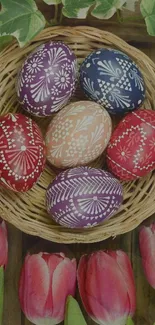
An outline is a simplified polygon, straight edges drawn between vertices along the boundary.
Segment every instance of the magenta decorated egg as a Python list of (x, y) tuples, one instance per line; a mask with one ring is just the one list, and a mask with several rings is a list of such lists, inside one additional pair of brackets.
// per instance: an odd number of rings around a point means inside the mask
[(21, 114), (9, 114), (0, 117), (0, 185), (14, 191), (19, 192), (24, 192), (29, 190), (36, 183), (42, 172), (45, 164), (45, 145), (39, 128), (36, 123), (29, 118)]
[(61, 42), (55, 42), (51, 41), (41, 45), (35, 51), (31, 53), (23, 64), (21, 69), (18, 75), (17, 80), (16, 86), (18, 98), (24, 109), (25, 109), (30, 113), (34, 115), (41, 116), (49, 116), (58, 111), (64, 106), (65, 106), (73, 94), (75, 89), (77, 76), (77, 61), (75, 56), (71, 49), (65, 44)]
[(86, 228), (95, 226), (114, 215), (121, 205), (123, 199), (122, 186), (118, 180), (108, 172), (98, 169), (86, 167), (78, 167), (60, 173), (48, 187), (46, 194), (46, 204), (48, 213), (56, 222), (65, 227), (72, 228)]
[(106, 110), (102, 108), (99, 104), (89, 101), (78, 101), (70, 104), (61, 110), (52, 120), (48, 128), (45, 140), (46, 144), (47, 152), (47, 158), (52, 165), (59, 168), (65, 168), (78, 166), (87, 164), (94, 160), (102, 154), (106, 147), (110, 139), (112, 128), (111, 118)]

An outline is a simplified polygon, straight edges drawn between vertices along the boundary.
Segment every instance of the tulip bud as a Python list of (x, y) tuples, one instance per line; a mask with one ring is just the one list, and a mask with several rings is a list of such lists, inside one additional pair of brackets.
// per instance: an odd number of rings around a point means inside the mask
[(133, 273), (130, 261), (127, 255), (122, 251), (115, 251), (117, 252), (111, 251), (107, 252), (101, 251), (96, 252), (88, 256), (83, 256), (80, 261), (78, 269), (78, 284), (81, 297), (85, 308), (90, 317), (98, 324), (105, 325), (125, 325), (130, 317), (132, 317), (135, 311), (136, 302), (134, 280)]
[(155, 222), (148, 227), (142, 227), (139, 234), (139, 241), (140, 249), (142, 260), (143, 269), (147, 279), (150, 285), (155, 289)]
[(3, 310), (4, 292), (4, 270), (7, 264), (8, 260), (8, 241), (7, 230), (5, 221), (2, 221), (1, 219), (0, 226), (0, 325), (2, 324)]
[(36, 325), (54, 325), (60, 323), (64, 318), (66, 300), (69, 295), (74, 295), (76, 287), (76, 259), (71, 260), (63, 254), (56, 254), (38, 253), (40, 254), (27, 255), (21, 273), (20, 281), (19, 286), (19, 298), (22, 309), (25, 315), (30, 321)]

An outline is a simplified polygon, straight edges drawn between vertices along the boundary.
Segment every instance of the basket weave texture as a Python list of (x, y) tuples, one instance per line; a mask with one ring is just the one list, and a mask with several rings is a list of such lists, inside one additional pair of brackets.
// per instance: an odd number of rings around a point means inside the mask
[[(45, 196), (46, 188), (57, 174), (47, 165), (37, 185), (26, 193), (16, 193), (0, 188), (0, 213), (1, 217), (11, 223), (22, 231), (32, 235), (39, 236), (48, 240), (61, 243), (89, 243), (96, 242), (128, 232), (138, 226), (143, 220), (147, 218), (155, 212), (155, 173), (153, 172), (141, 179), (131, 182), (123, 183), (124, 193), (124, 201), (118, 213), (109, 220), (96, 227), (82, 230), (76, 230), (64, 228), (53, 222), (49, 217), (46, 211), (45, 202)], [(78, 59), (80, 64), (88, 54), (94, 50), (105, 47), (115, 48), (121, 50), (133, 58), (138, 65), (144, 77), (147, 90), (147, 95), (143, 107), (147, 109), (155, 109), (155, 64), (143, 53), (139, 50), (129, 45), (124, 41), (111, 33), (90, 27), (60, 27), (46, 28), (42, 33), (40, 33), (27, 47), (20, 49), (16, 41), (0, 53), (0, 115), (10, 112), (23, 112), (17, 100), (15, 88), (15, 82), (18, 70), (20, 69), (21, 65), (28, 54), (41, 44), (49, 40), (62, 40), (72, 48)], [(45, 134), (50, 119), (34, 118), (37, 122)], [(93, 167), (103, 167), (103, 157), (94, 162)], [(84, 97), (78, 89), (73, 100), (83, 99)]]

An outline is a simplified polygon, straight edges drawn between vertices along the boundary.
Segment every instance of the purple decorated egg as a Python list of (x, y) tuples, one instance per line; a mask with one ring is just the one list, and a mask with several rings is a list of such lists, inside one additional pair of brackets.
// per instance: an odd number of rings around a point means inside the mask
[(95, 226), (114, 215), (121, 205), (123, 198), (122, 186), (119, 181), (108, 172), (98, 169), (86, 167), (79, 167), (61, 172), (48, 187), (46, 194), (46, 201), (47, 211), (54, 220), (61, 225), (70, 228), (86, 228)]
[(67, 45), (61, 42), (56, 42), (50, 41), (50, 42), (43, 44), (37, 48), (31, 53), (23, 64), (21, 69), (18, 75), (16, 85), (17, 93), (19, 101), (22, 105), (25, 110), (34, 115), (41, 116), (49, 116), (58, 111), (67, 104), (74, 92), (76, 83), (77, 75), (77, 61), (75, 55)]

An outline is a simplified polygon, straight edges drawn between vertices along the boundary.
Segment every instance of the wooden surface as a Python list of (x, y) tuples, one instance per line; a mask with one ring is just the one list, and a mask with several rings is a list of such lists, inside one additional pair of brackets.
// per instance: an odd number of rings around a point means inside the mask
[[(152, 325), (155, 321), (155, 292), (147, 283), (144, 277), (139, 254), (138, 239), (138, 234), (139, 228), (125, 235), (120, 236), (113, 240), (111, 239), (105, 241), (97, 244), (85, 245), (60, 245), (45, 241), (39, 238), (33, 237), (23, 234), (12, 226), (8, 224), (9, 234), (9, 262), (5, 276), (5, 295), (4, 316), (3, 325), (31, 325), (30, 321), (27, 321), (21, 312), (18, 300), (18, 282), (20, 270), (24, 257), (27, 252), (31, 253), (40, 251), (57, 252), (64, 251), (67, 255), (76, 257), (78, 259), (84, 253), (88, 253), (100, 249), (122, 249), (128, 253), (131, 259), (134, 271), (137, 291), (137, 311), (135, 317), (135, 325)], [(148, 37), (145, 28), (143, 24), (133, 26), (129, 29), (129, 25), (124, 28), (115, 21), (107, 22), (103, 22), (88, 18), (87, 24), (103, 28), (113, 32), (129, 41), (134, 45), (138, 47), (150, 56), (155, 61), (155, 45), (153, 45), (155, 38)], [(84, 313), (88, 325), (96, 324), (89, 319), (85, 312)], [(148, 223), (155, 218), (152, 218), (144, 223)], [(77, 297), (81, 305), (79, 296), (77, 293)], [(47, 8), (45, 5), (44, 10), (48, 12)], [(64, 24), (68, 23), (68, 20), (65, 20)]]

